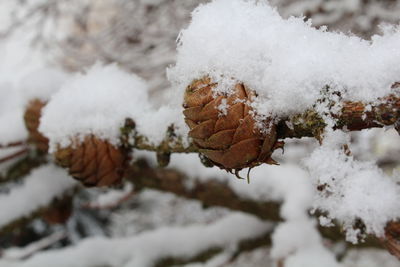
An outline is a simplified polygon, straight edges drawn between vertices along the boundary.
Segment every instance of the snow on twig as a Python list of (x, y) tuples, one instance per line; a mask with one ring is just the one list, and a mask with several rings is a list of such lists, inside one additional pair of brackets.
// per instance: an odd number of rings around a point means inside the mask
[[(56, 263), (60, 267), (64, 266), (73, 267), (84, 266), (88, 267), (105, 265), (118, 267), (127, 266), (140, 266), (142, 267), (151, 266), (158, 260), (168, 257), (191, 257), (211, 247), (227, 247), (237, 244), (240, 240), (254, 238), (268, 231), (270, 227), (267, 223), (262, 222), (257, 219), (241, 214), (232, 214), (216, 222), (209, 225), (196, 225), (180, 228), (169, 227), (147, 232), (131, 237), (115, 239), (111, 239), (99, 237), (87, 239), (76, 246), (64, 249), (55, 250), (38, 253), (20, 265), (21, 266), (30, 267), (49, 266)], [(0, 261), (0, 265), (10, 263), (9, 261)]]
[(6, 226), (16, 220), (27, 216), (33, 212), (51, 203), (52, 200), (63, 195), (67, 191), (75, 186), (76, 182), (72, 178), (68, 176), (64, 170), (53, 165), (49, 164), (34, 170), (26, 177), (24, 182), (22, 185), (12, 188), (11, 192), (0, 194), (0, 227)]
[(46, 248), (63, 239), (67, 236), (66, 232), (62, 231), (60, 231), (52, 234), (38, 241), (31, 243), (25, 247), (21, 248), (9, 248), (5, 250), (0, 254), (2, 259), (7, 260), (17, 261), (18, 260), (23, 260), (31, 256), (35, 253)]

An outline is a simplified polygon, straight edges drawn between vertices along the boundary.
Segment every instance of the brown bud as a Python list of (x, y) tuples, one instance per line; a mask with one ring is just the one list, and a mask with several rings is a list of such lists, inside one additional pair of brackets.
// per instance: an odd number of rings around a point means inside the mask
[[(199, 148), (202, 153), (218, 166), (229, 171), (233, 169), (239, 170), (243, 168), (256, 166), (263, 163), (272, 164), (277, 164), (271, 157), (272, 152), (278, 147), (282, 147), (283, 143), (277, 141), (276, 127), (269, 118), (263, 122), (268, 127), (268, 131), (264, 132), (257, 128), (253, 110), (250, 105), (256, 94), (241, 83), (236, 84), (230, 95), (218, 95), (214, 97), (213, 89), (216, 85), (209, 77), (194, 81), (186, 90), (184, 101), (184, 111), (185, 121), (190, 129), (189, 135), (193, 140), (194, 144)], [(221, 103), (225, 108), (224, 112), (220, 111)]]
[(73, 198), (71, 194), (60, 199), (55, 199), (51, 207), (43, 214), (43, 218), (47, 223), (52, 224), (63, 224), (68, 220), (72, 213), (73, 207)]
[(400, 223), (398, 222), (391, 222), (389, 223), (388, 223), (385, 229), (385, 238), (381, 239), (382, 243), (390, 253), (396, 257), (400, 260)]
[(42, 109), (46, 104), (46, 103), (38, 99), (33, 99), (35, 100), (30, 101), (25, 110), (24, 117), (25, 125), (27, 129), (29, 134), (28, 138), (28, 142), (36, 146), (38, 150), (42, 152), (47, 153), (48, 149), (48, 139), (44, 136), (38, 131)]
[(56, 151), (54, 155), (58, 164), (69, 169), (69, 174), (87, 186), (108, 186), (118, 184), (123, 177), (125, 166), (128, 160), (127, 153), (124, 149), (115, 146), (104, 140), (99, 139), (93, 135), (90, 135), (85, 137), (83, 141), (65, 148), (61, 148)]

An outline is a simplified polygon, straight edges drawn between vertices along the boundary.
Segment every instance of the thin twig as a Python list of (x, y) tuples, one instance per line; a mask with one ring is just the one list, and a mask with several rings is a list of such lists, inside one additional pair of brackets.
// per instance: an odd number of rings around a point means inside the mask
[(29, 151), (27, 150), (29, 149), (25, 148), (23, 149), (22, 149), (12, 154), (2, 158), (0, 158), (0, 164), (13, 159), (25, 154)]
[(22, 146), (28, 144), (24, 141), (17, 141), (19, 142), (14, 142), (6, 144), (0, 144), (0, 149), (5, 148), (9, 148), (13, 147)]
[(93, 202), (86, 203), (81, 206), (84, 208), (97, 210), (106, 209), (112, 209), (127, 201), (133, 197), (136, 193), (133, 189), (132, 191), (126, 193), (115, 201), (111, 203), (108, 203), (104, 205), (96, 203), (97, 202), (91, 203)]
[(22, 260), (27, 258), (31, 256), (35, 253), (48, 247), (66, 238), (68, 234), (64, 231), (59, 231), (61, 232), (56, 232), (40, 240), (30, 244), (27, 246), (23, 248), (16, 248), (8, 249), (4, 251), (1, 253), (2, 258), (10, 260)]

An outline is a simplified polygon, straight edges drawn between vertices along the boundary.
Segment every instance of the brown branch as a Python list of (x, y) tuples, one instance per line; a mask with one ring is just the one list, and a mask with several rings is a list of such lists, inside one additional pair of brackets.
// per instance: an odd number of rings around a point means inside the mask
[(42, 155), (36, 155), (36, 158), (31, 155), (27, 155), (10, 166), (4, 176), (0, 176), (0, 184), (9, 182), (10, 181), (14, 181), (23, 177), (28, 174), (35, 168), (47, 162), (46, 158)]
[[(224, 247), (213, 247), (203, 251), (192, 257), (188, 258), (181, 258), (171, 257), (160, 259), (153, 267), (163, 267), (178, 266), (185, 265), (191, 263), (197, 263), (201, 262), (203, 263), (212, 258), (218, 254), (224, 251)], [(262, 247), (271, 245), (271, 232), (267, 232), (267, 233), (255, 238), (241, 240), (238, 244), (234, 252), (229, 260), (221, 266), (228, 266), (236, 260), (240, 254)]]
[(13, 159), (25, 154), (28, 152), (28, 149), (26, 148), (19, 150), (16, 152), (2, 158), (0, 158), (0, 164)]
[(38, 207), (34, 210), (22, 217), (17, 218), (0, 227), (0, 235), (3, 235), (11, 233), (14, 231), (19, 231), (23, 227), (35, 219), (40, 218), (45, 219), (46, 215), (50, 212), (54, 211), (58, 206), (62, 200), (69, 197), (73, 197), (77, 192), (78, 187), (73, 187), (75, 188), (69, 189), (64, 192), (59, 196), (54, 197), (47, 205)]
[[(400, 117), (400, 97), (396, 94), (392, 94), (373, 102), (365, 104), (361, 102), (352, 102), (346, 101), (341, 103), (342, 107), (339, 114), (328, 114), (335, 122), (334, 129), (340, 129), (352, 131), (357, 131), (372, 128), (380, 128), (391, 125), (395, 126)], [(291, 138), (314, 137), (319, 138), (327, 125), (322, 116), (317, 111), (310, 109), (301, 114), (296, 115), (289, 118), (282, 118), (277, 124), (277, 139)], [(137, 149), (167, 153), (197, 153), (198, 149), (192, 144), (184, 145), (181, 139), (173, 134), (170, 128), (163, 142), (159, 145), (151, 144), (146, 137), (139, 135), (135, 135), (135, 142), (133, 147)], [(130, 126), (122, 129), (122, 133), (126, 135), (128, 131), (132, 131), (134, 127)]]
[(224, 207), (233, 210), (240, 211), (252, 214), (262, 219), (276, 221), (281, 220), (279, 214), (280, 204), (273, 202), (257, 202), (252, 200), (244, 199), (233, 191), (227, 184), (219, 182), (215, 180), (211, 180), (204, 182), (197, 182), (188, 190), (186, 183), (187, 177), (183, 174), (175, 170), (170, 169), (154, 168), (150, 167), (146, 160), (139, 160), (127, 170), (126, 178), (134, 183), (136, 190), (147, 188), (173, 193), (178, 196), (190, 199), (195, 199), (201, 201), (206, 206), (215, 206)]
[[(342, 129), (352, 131), (357, 131), (372, 128), (380, 128), (396, 124), (400, 117), (400, 97), (394, 94), (392, 94), (373, 103), (365, 104), (361, 102), (353, 102), (347, 101), (342, 103), (341, 113), (337, 114), (329, 114), (336, 122), (334, 129)], [(278, 128), (278, 137), (282, 139), (287, 138), (316, 137), (322, 132), (326, 126), (326, 124), (322, 117), (314, 110), (309, 110), (304, 113), (285, 119), (280, 122)]]
[[(225, 183), (220, 182), (216, 180), (211, 180), (204, 182), (197, 181), (189, 190), (186, 184), (187, 177), (182, 173), (177, 170), (151, 167), (145, 159), (139, 159), (136, 163), (130, 166), (126, 173), (126, 179), (134, 183), (136, 190), (147, 189), (154, 189), (160, 191), (172, 193), (178, 196), (190, 199), (194, 199), (199, 201), (205, 206), (215, 206), (227, 208), (231, 210), (243, 212), (254, 215), (261, 219), (265, 220), (278, 222), (282, 220), (280, 216), (280, 203), (274, 202), (265, 202), (246, 199), (237, 194)], [(319, 231), (323, 237), (333, 242), (343, 241), (343, 234), (340, 227), (319, 227)], [(369, 236), (364, 243), (360, 243), (357, 247), (382, 247), (375, 237)]]
[(118, 198), (118, 199), (111, 203), (103, 204), (104, 205), (94, 202), (83, 203), (82, 208), (97, 210), (108, 209), (112, 209), (117, 207), (123, 203), (129, 200), (134, 196), (136, 195), (136, 194), (135, 190), (131, 190), (133, 191), (127, 192), (122, 196)]
[(400, 222), (392, 222), (388, 223), (385, 229), (385, 237), (380, 239), (383, 245), (392, 255), (396, 257), (400, 260)]
[(58, 231), (60, 232), (55, 232), (41, 239), (30, 244), (23, 248), (18, 248), (13, 250), (10, 256), (6, 250), (0, 255), (3, 259), (16, 261), (18, 260), (20, 261), (26, 259), (36, 253), (43, 250), (64, 239), (67, 237), (67, 233), (63, 231)]
[(0, 149), (5, 148), (9, 148), (13, 147), (26, 145), (26, 142), (24, 141), (17, 141), (19, 142), (14, 142), (6, 144), (1, 145), (0, 143)]

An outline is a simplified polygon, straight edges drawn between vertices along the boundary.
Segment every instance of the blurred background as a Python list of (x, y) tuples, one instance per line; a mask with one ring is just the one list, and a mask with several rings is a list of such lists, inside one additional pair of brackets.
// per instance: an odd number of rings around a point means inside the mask
[[(99, 61), (107, 63), (116, 63), (127, 71), (138, 74), (149, 83), (152, 101), (158, 105), (163, 105), (168, 97), (170, 84), (166, 77), (166, 68), (175, 63), (176, 43), (180, 30), (186, 27), (190, 21), (190, 14), (196, 6), (209, 1), (194, 0), (1, 0), (0, 5), (0, 72), (1, 94), (12, 95), (14, 88), (19, 86), (21, 78), (38, 68), (49, 68), (60, 69), (66, 72), (79, 72)], [(169, 193), (148, 189), (137, 191), (128, 183), (119, 188), (109, 189), (76, 189), (65, 197), (57, 199), (50, 205), (60, 212), (46, 212), (47, 215), (31, 216), (0, 230), (0, 266), (20, 266), (33, 255), (43, 251), (77, 245), (86, 238), (103, 236), (113, 238), (130, 237), (165, 227), (185, 227), (195, 224), (208, 225), (232, 213), (229, 209), (204, 205), (198, 201), (185, 199)], [(327, 26), (329, 31), (339, 31), (366, 39), (380, 33), (380, 26), (386, 23), (397, 24), (400, 20), (400, 0), (270, 0), (283, 17), (304, 16), (304, 20), (311, 19), (314, 27)], [(355, 157), (362, 160), (373, 160), (387, 172), (396, 171), (400, 157), (400, 145), (398, 134), (392, 130), (376, 129), (353, 134), (351, 150)], [(205, 253), (202, 257), (177, 261), (160, 258), (154, 266), (276, 266), (283, 267), (282, 263), (270, 258), (270, 240), (265, 240), (258, 245), (245, 249), (231, 249), (233, 255), (217, 264), (210, 262), (218, 253)], [(346, 267), (399, 266), (398, 261), (377, 245), (366, 247), (349, 247), (342, 241), (324, 241), (326, 245)], [(284, 156), (277, 152), (276, 158), (285, 165), (295, 165), (317, 145), (315, 140), (305, 138), (300, 140), (289, 140)], [(0, 162), (1, 177), (7, 176), (11, 170), (22, 168), (19, 156), (5, 162)], [(0, 181), (0, 194), (5, 195), (23, 182), (23, 178), (14, 180)], [(179, 170), (191, 177), (220, 175), (218, 169), (204, 173), (202, 168)], [(154, 165), (154, 155), (137, 153), (135, 158), (143, 157)], [(2, 148), (0, 155), (8, 155), (10, 148)], [(224, 173), (227, 179), (237, 179)], [(6, 216), (0, 209), (0, 216)], [(240, 183), (244, 188), (248, 184)], [(5, 111), (0, 106), (0, 113)]]

